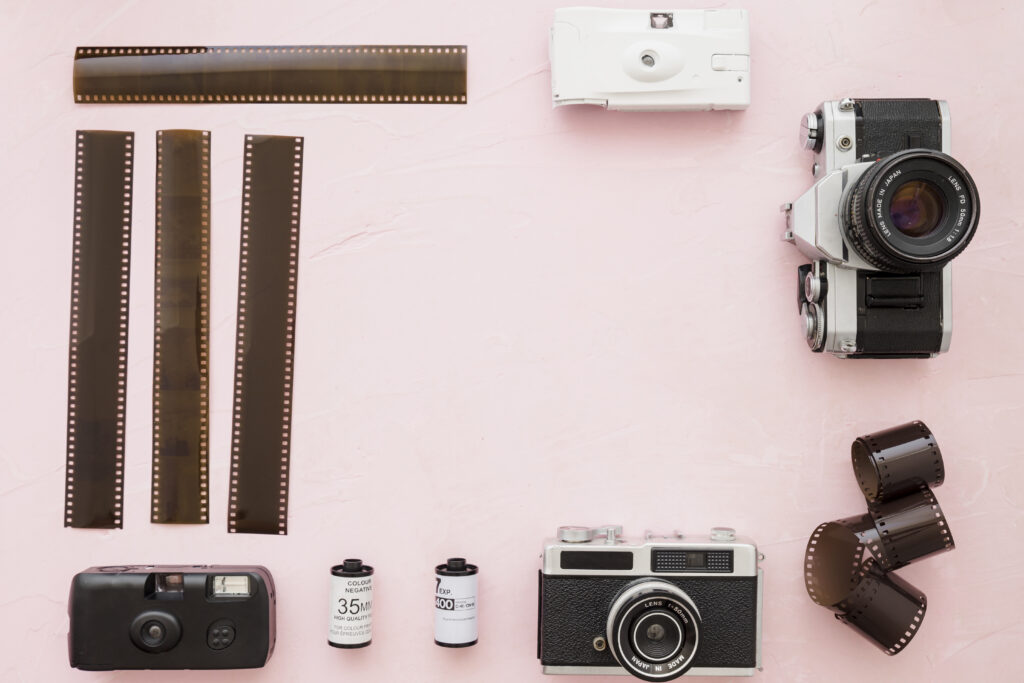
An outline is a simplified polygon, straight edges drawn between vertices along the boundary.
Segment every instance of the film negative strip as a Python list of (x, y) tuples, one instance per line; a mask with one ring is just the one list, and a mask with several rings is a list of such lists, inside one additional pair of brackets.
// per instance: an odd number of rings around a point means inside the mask
[(818, 525), (812, 534), (805, 553), (805, 585), (811, 600), (834, 611), (838, 619), (851, 626), (886, 653), (892, 655), (902, 651), (918, 631), (926, 610), (927, 600), (923, 592), (891, 572), (910, 563), (955, 548), (948, 524), (930, 487), (941, 485), (944, 479), (944, 467), (940, 450), (930, 430), (922, 422), (916, 421), (856, 439), (850, 449), (853, 469), (867, 501), (868, 513)]
[(155, 314), (153, 388), (153, 448), (151, 516), (152, 523), (208, 523), (208, 357), (209, 311), (210, 165), (210, 133), (198, 130), (166, 130), (157, 132), (155, 224)]
[(232, 444), (232, 452), (228, 532), (287, 534), (287, 515), (294, 346), (303, 147), (303, 138), (275, 136), (247, 136), (245, 142)]
[(186, 46), (164, 47), (78, 47), (74, 62), (74, 101), (84, 103), (295, 103), (410, 103), (455, 104), (466, 102), (467, 47), (463, 45), (371, 45), (319, 46)]
[(65, 511), (64, 526), (78, 528), (122, 528), (127, 368), (128, 320), (134, 134), (127, 131), (78, 131), (76, 137), (75, 203), (70, 328)]

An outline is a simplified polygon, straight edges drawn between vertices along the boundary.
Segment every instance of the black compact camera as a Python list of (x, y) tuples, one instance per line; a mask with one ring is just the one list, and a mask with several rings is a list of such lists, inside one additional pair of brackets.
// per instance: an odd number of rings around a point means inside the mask
[(179, 565), (95, 566), (74, 576), (69, 597), (70, 629), (68, 639), (70, 666), (86, 670), (145, 669), (218, 669), (257, 668), (266, 665), (274, 649), (276, 593), (270, 571), (260, 566)]
[(964, 167), (950, 155), (951, 127), (949, 109), (945, 101), (922, 99), (847, 99), (825, 102), (804, 117), (801, 135), (805, 148), (814, 152), (812, 188), (793, 203), (782, 205), (787, 214), (786, 240), (792, 242), (811, 262), (798, 268), (798, 300), (806, 341), (814, 352), (827, 352), (843, 358), (921, 358), (934, 356), (949, 349), (952, 332), (952, 260), (968, 246), (979, 223), (978, 188)]
[(737, 537), (732, 528), (716, 527), (709, 536), (657, 535), (649, 532), (633, 543), (621, 538), (621, 527), (559, 527), (558, 536), (545, 542), (540, 576), (538, 654), (545, 674), (595, 675), (626, 673), (645, 681), (667, 681), (685, 675), (750, 676), (760, 668), (763, 571), (758, 567), (761, 556), (751, 541)]

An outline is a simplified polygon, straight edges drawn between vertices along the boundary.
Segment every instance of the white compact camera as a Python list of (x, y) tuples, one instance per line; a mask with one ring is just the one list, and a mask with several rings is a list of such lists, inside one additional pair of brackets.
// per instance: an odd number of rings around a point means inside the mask
[(750, 104), (750, 61), (748, 12), (740, 9), (690, 10), (629, 10), (577, 7), (557, 9), (551, 31), (550, 52), (553, 105), (592, 104), (615, 110), (649, 111), (744, 109)]

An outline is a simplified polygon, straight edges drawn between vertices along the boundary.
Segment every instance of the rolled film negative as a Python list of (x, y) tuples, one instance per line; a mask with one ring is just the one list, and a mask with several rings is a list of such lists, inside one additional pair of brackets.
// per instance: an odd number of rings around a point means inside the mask
[(463, 45), (371, 45), (317, 46), (256, 46), (78, 47), (74, 62), (74, 96), (77, 103), (194, 103), (203, 102), (232, 103), (420, 103), (447, 104), (466, 103), (467, 48)]
[(245, 142), (233, 422), (228, 532), (287, 534), (287, 515), (294, 342), (303, 146), (302, 137), (247, 136)]
[(78, 131), (76, 137), (75, 202), (70, 320), (66, 479), (64, 526), (78, 528), (122, 528), (125, 409), (127, 373), (128, 319), (134, 133), (119, 131)]
[(805, 586), (812, 600), (836, 613), (836, 618), (849, 625), (886, 653), (892, 655), (902, 651), (918, 631), (926, 610), (927, 600), (923, 592), (891, 572), (910, 563), (954, 548), (954, 541), (937, 500), (929, 487), (942, 485), (944, 474), (941, 452), (929, 429), (918, 421), (856, 439), (850, 448), (854, 472), (867, 502), (868, 513), (818, 525), (810, 537), (805, 554)]
[(155, 315), (153, 383), (153, 446), (151, 518), (152, 523), (208, 523), (208, 369), (210, 185), (210, 132), (197, 130), (166, 130), (157, 132), (155, 223)]

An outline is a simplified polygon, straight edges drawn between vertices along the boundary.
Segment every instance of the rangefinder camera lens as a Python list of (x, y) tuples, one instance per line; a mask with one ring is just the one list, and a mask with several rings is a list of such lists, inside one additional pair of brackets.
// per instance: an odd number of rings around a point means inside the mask
[(608, 640), (612, 652), (619, 664), (636, 677), (651, 681), (672, 680), (684, 674), (691, 667), (697, 646), (700, 620), (698, 611), (688, 596), (679, 588), (665, 581), (643, 580), (624, 588), (613, 604), (608, 616)]

